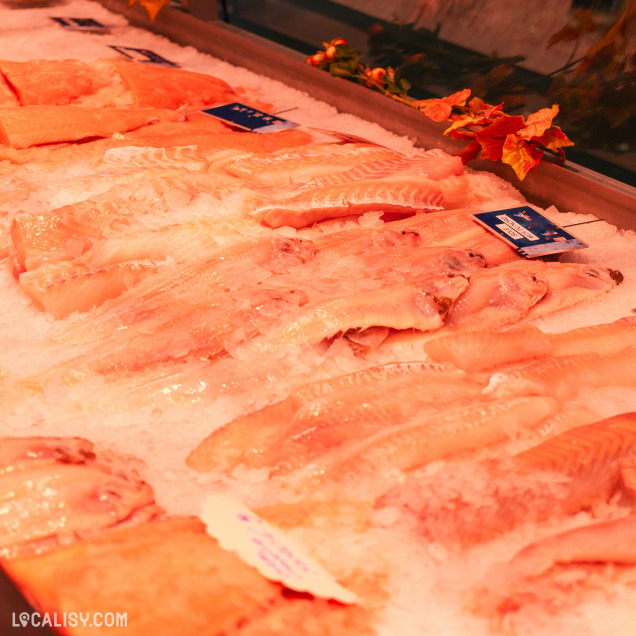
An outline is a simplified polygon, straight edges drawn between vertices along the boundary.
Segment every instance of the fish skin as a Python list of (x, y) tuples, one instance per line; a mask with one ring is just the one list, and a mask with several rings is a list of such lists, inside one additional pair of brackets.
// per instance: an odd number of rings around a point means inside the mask
[(65, 440), (57, 438), (16, 438), (6, 441), (9, 452), (3, 451), (3, 464), (0, 469), (0, 557), (7, 558), (34, 553), (75, 537), (115, 525), (128, 519), (143, 510), (155, 510), (153, 491), (123, 459), (109, 454), (98, 460), (92, 451), (92, 445), (84, 440)]
[(353, 329), (361, 330), (377, 326), (385, 326), (395, 329), (415, 329), (425, 331), (438, 329), (443, 325), (443, 317), (451, 310), (454, 300), (468, 287), (468, 281), (464, 276), (432, 275), (422, 279), (367, 292), (317, 302), (303, 308), (294, 315), (286, 316), (280, 326), (267, 332), (264, 337), (252, 344), (259, 350), (265, 352), (290, 344), (309, 345)]
[(259, 218), (263, 225), (273, 228), (288, 226), (298, 229), (311, 226), (315, 223), (329, 219), (352, 215), (359, 215), (371, 210), (378, 210), (409, 215), (419, 211), (441, 209), (442, 195), (437, 182), (428, 180), (404, 180), (396, 178), (385, 181), (363, 181), (331, 187), (320, 187), (311, 189), (282, 201), (274, 201), (251, 210), (251, 214)]
[(424, 344), (424, 351), (433, 361), (443, 363), (448, 362), (466, 371), (479, 371), (533, 358), (544, 357), (554, 353), (551, 338), (535, 326), (525, 325), (502, 332), (480, 331), (453, 333), (430, 341)]
[(175, 118), (179, 116), (171, 111), (147, 109), (132, 110), (118, 109), (103, 109), (97, 110), (75, 106), (42, 105), (0, 109), (0, 144), (6, 144), (17, 150), (43, 144), (75, 141), (95, 137), (107, 137), (115, 133), (121, 133), (144, 126), (159, 117)]
[(444, 409), (432, 414), (425, 410), (421, 417), (416, 416), (408, 423), (379, 432), (359, 442), (350, 442), (331, 451), (289, 475), (289, 484), (296, 488), (316, 487), (327, 482), (343, 483), (350, 479), (356, 480), (394, 476), (396, 471), (409, 472), (437, 460), (480, 449), (516, 436), (519, 432), (537, 427), (542, 421), (558, 412), (561, 406), (557, 400), (547, 397), (523, 397), (511, 399), (473, 402), (466, 405)]
[(187, 465), (198, 471), (229, 472), (241, 463), (253, 464), (253, 458), (260, 454), (260, 449), (271, 443), (278, 436), (281, 423), (291, 419), (300, 408), (314, 399), (326, 394), (347, 391), (353, 388), (385, 383), (396, 377), (424, 374), (435, 379), (439, 377), (448, 378), (452, 381), (465, 378), (465, 373), (454, 371), (447, 373), (444, 366), (427, 363), (409, 362), (407, 363), (390, 363), (361, 370), (353, 373), (335, 376), (303, 384), (293, 389), (286, 398), (255, 411), (239, 417), (213, 432), (190, 453), (186, 460)]

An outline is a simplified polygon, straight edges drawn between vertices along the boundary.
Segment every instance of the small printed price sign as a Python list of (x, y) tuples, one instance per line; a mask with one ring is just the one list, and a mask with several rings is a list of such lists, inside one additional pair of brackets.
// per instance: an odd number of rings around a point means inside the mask
[(149, 64), (173, 67), (178, 67), (178, 64), (169, 61), (153, 51), (146, 49), (110, 45), (110, 47), (122, 55), (134, 61)]
[(228, 124), (249, 132), (266, 133), (278, 131), (297, 126), (299, 124), (256, 109), (240, 103), (236, 102), (208, 108), (201, 112), (214, 117)]
[(588, 245), (552, 221), (529, 206), (479, 213), (472, 215), (477, 221), (504, 241), (512, 246), (523, 256), (529, 258), (564, 252), (588, 247)]
[(243, 561), (256, 568), (268, 579), (280, 582), (288, 588), (301, 592), (307, 592), (318, 597), (333, 599), (346, 604), (358, 603), (358, 599), (352, 592), (342, 587), (304, 547), (277, 528), (266, 522), (238, 501), (224, 495), (209, 495), (203, 503), (200, 517), (206, 526), (207, 533), (218, 541), (222, 548), (236, 553)]

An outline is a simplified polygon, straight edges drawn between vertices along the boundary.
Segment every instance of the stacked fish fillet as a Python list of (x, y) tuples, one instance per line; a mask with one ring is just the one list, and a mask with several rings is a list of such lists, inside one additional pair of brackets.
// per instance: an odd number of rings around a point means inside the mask
[[(597, 587), (633, 582), (636, 553), (624, 538), (635, 528), (630, 509), (635, 480), (636, 414), (628, 413), (604, 420), (579, 406), (580, 393), (604, 387), (636, 386), (636, 321), (634, 317), (550, 336), (528, 322), (578, 304), (597, 302), (622, 282), (622, 273), (604, 266), (524, 260), (470, 217), (503, 193), (494, 178), (465, 173), (460, 160), (435, 149), (404, 155), (374, 144), (318, 141), (302, 129), (260, 135), (236, 131), (198, 111), (203, 107), (238, 99), (235, 89), (211, 76), (111, 60), (67, 61), (0, 62), (0, 171), (3, 176), (1, 250), (20, 290), (50, 321), (43, 367), (2, 376), (0, 388), (7, 420), (33, 412), (54, 393), (59, 417), (114, 408), (152, 421), (153, 413), (174, 407), (203, 412), (222, 398), (233, 402), (237, 417), (214, 430), (188, 455), (187, 466), (226, 486), (261, 481), (265, 517), (290, 528), (319, 527), (325, 539), (342, 530), (338, 517), (357, 520), (349, 532), (381, 533), (394, 526), (414, 529), (410, 539), (461, 554), (528, 523), (552, 523), (598, 507), (609, 519), (532, 544), (493, 574), (496, 585), (476, 585), (460, 603), (492, 629), (525, 629), (528, 615), (535, 613), (572, 564), (591, 562)], [(5, 438), (0, 449), (0, 486), (6, 506), (0, 510), (0, 551), (6, 568), (37, 607), (47, 611), (128, 611), (128, 633), (207, 634), (378, 633), (392, 570), (384, 561), (334, 565), (340, 580), (355, 590), (362, 607), (347, 607), (284, 590), (222, 550), (193, 519), (171, 518), (155, 505), (151, 490), (125, 458), (96, 455), (86, 439)], [(590, 591), (578, 579), (558, 589), (567, 600), (551, 613), (566, 612)], [(53, 207), (46, 201), (63, 191), (91, 190), (92, 196)], [(510, 207), (524, 199), (507, 189)], [(211, 597), (225, 609), (208, 610)]]

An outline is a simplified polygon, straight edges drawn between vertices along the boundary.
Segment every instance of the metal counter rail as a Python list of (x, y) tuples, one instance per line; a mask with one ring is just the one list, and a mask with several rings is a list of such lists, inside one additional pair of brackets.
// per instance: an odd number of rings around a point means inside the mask
[[(99, 0), (106, 8), (126, 16), (131, 24), (167, 37), (177, 43), (191, 46), (231, 63), (275, 79), (333, 105), (343, 112), (347, 112), (373, 122), (397, 134), (412, 137), (421, 147), (438, 147), (451, 153), (457, 152), (463, 144), (442, 135), (445, 126), (431, 121), (420, 113), (357, 84), (336, 78), (303, 62), (301, 54), (219, 21), (203, 21), (179, 10), (168, 7), (162, 9), (153, 23), (149, 20), (144, 9), (137, 5), (128, 10), (127, 0)], [(490, 171), (509, 181), (530, 201), (544, 208), (554, 204), (559, 210), (594, 215), (624, 229), (636, 229), (636, 188), (608, 178), (569, 162), (561, 165), (546, 159), (521, 182), (518, 180), (509, 166), (492, 162), (481, 161), (471, 162), (471, 167)]]

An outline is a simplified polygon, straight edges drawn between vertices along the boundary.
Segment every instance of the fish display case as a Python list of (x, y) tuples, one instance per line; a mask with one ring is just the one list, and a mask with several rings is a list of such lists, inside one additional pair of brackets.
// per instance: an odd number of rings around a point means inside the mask
[[(87, 155), (86, 166), (96, 166), (124, 192), (106, 214), (126, 213), (128, 201), (148, 202), (151, 215), (157, 191), (184, 235), (166, 237), (179, 256), (169, 253), (164, 263), (156, 250), (124, 273), (123, 294), (156, 274), (156, 260), (162, 267), (174, 267), (173, 256), (185, 273), (173, 288), (196, 278), (191, 260), (200, 251), (222, 270), (229, 258), (244, 258), (243, 270), (232, 261), (234, 280), (220, 280), (240, 303), (239, 313), (250, 307), (249, 293), (257, 299), (268, 320), (287, 302), (298, 311), (305, 303), (324, 316), (328, 309), (320, 293), (339, 297), (340, 284), (329, 280), (341, 276), (345, 290), (356, 289), (356, 299), (369, 299), (378, 288), (372, 282), (374, 269), (426, 272), (427, 286), (416, 291), (416, 307), (425, 307), (426, 319), (438, 329), (485, 262), (507, 278), (512, 263), (518, 267), (504, 285), (485, 274), (479, 298), (470, 298), (465, 306), (514, 312), (506, 302), (526, 285), (534, 303), (545, 298), (544, 312), (533, 316), (540, 326), (502, 323), (488, 331), (482, 324), (462, 330), (462, 314), (457, 312), (457, 325), (447, 324), (461, 341), (419, 339), (419, 326), (370, 323), (351, 326), (335, 317), (328, 336), (292, 369), (285, 367), (285, 356), (305, 342), (294, 339), (299, 330), (284, 328), (273, 335), (290, 339), (291, 350), (279, 353), (272, 339), (258, 342), (261, 349), (243, 351), (236, 342), (222, 342), (242, 366), (235, 377), (222, 349), (198, 350), (187, 361), (174, 354), (179, 363), (175, 371), (154, 351), (178, 351), (179, 337), (167, 336), (150, 347), (143, 327), (139, 333), (140, 368), (128, 363), (121, 352), (136, 351), (136, 343), (121, 343), (116, 332), (124, 332), (129, 324), (114, 327), (109, 314), (90, 304), (67, 314), (59, 308), (70, 296), (80, 293), (72, 290), (49, 304), (38, 303), (39, 316), (14, 280), (29, 272), (19, 253), (19, 230), (11, 230), (6, 269), (13, 268), (1, 291), (9, 309), (6, 325), (24, 317), (40, 348), (50, 345), (53, 365), (15, 364), (0, 375), (3, 415), (7, 435), (72, 436), (76, 441), (52, 442), (62, 481), (96, 481), (80, 500), (98, 519), (101, 505), (119, 516), (112, 544), (76, 530), (81, 539), (41, 559), (7, 559), (0, 577), (0, 627), (3, 633), (91, 634), (76, 624), (51, 628), (27, 620), (40, 610), (62, 614), (87, 606), (99, 612), (115, 611), (117, 602), (128, 603), (134, 636), (153, 633), (451, 634), (456, 627), (475, 629), (474, 634), (501, 634), (502, 625), (519, 608), (546, 612), (547, 621), (553, 609), (527, 600), (543, 595), (560, 599), (564, 607), (578, 595), (591, 594), (592, 604), (603, 594), (603, 585), (617, 585), (623, 600), (613, 634), (631, 634), (634, 554), (628, 549), (618, 557), (603, 544), (596, 552), (588, 550), (605, 530), (596, 526), (595, 514), (623, 546), (634, 529), (633, 516), (625, 513), (636, 490), (634, 456), (636, 456), (634, 298), (636, 267), (630, 254), (636, 229), (636, 188), (566, 160), (545, 159), (520, 182), (509, 166), (481, 160), (470, 162), (470, 175), (497, 174), (500, 201), (517, 201), (517, 215), (530, 214), (538, 207), (563, 225), (601, 227), (598, 234), (583, 234), (590, 247), (589, 261), (564, 258), (562, 272), (551, 269), (555, 261), (512, 260), (519, 256), (482, 229), (465, 223), (463, 205), (454, 212), (453, 232), (465, 232), (469, 242), (487, 236), (482, 243), (490, 249), (487, 259), (462, 241), (434, 255), (417, 245), (425, 230), (447, 237), (447, 229), (412, 225), (415, 220), (385, 204), (385, 221), (365, 207), (361, 219), (325, 219), (325, 235), (301, 224), (295, 228), (288, 215), (278, 224), (279, 208), (266, 208), (263, 224), (275, 230), (275, 296), (259, 296), (264, 241), (270, 228), (237, 231), (247, 252), (232, 252), (238, 226), (223, 216), (213, 235), (231, 248), (216, 261), (217, 253), (192, 230), (208, 217), (182, 215), (194, 191), (203, 194), (209, 210), (217, 206), (227, 215), (215, 183), (208, 173), (211, 160), (203, 161), (186, 135), (174, 154), (142, 155), (126, 146), (127, 131), (104, 136), (114, 145), (104, 146), (97, 156)], [(200, 0), (181, 0), (180, 6), (164, 6), (152, 21), (143, 7), (122, 0), (100, 0), (99, 5), (142, 30), (131, 40), (120, 22), (113, 29), (123, 46), (151, 47), (169, 59), (175, 42), (187, 67), (202, 71), (205, 65), (195, 55), (205, 54), (274, 81), (262, 95), (249, 89), (239, 94), (249, 103), (258, 105), (271, 100), (277, 84), (296, 91), (300, 102), (308, 95), (334, 109), (324, 125), (310, 128), (325, 143), (352, 141), (352, 146), (372, 147), (374, 160), (397, 162), (408, 176), (410, 159), (381, 154), (393, 152), (386, 131), (400, 140), (400, 148), (438, 149), (418, 156), (426, 166), (430, 160), (463, 173), (453, 156), (465, 145), (442, 135), (446, 126), (365, 87), (330, 76), (304, 61), (305, 55), (220, 20), (216, 6)], [(287, 462), (302, 477), (303, 452), (313, 460), (315, 449), (335, 442), (324, 437), (320, 416), (347, 421), (359, 407), (364, 421), (374, 421), (373, 409), (404, 412), (406, 436), (399, 443), (404, 471), (388, 472), (393, 486), (368, 497), (354, 479), (338, 484), (325, 500), (312, 497), (321, 489), (309, 480), (307, 501), (284, 488), (268, 493), (267, 464), (254, 457), (260, 453), (278, 463), (272, 477), (285, 474)], [(338, 571), (338, 582), (321, 583), (322, 592), (273, 583), (281, 580), (257, 574), (239, 559), (211, 543), (203, 531), (203, 522), (191, 520), (193, 505), (182, 496), (188, 479), (199, 500), (208, 489), (215, 494), (231, 483), (231, 495), (257, 502), (262, 517), (312, 546), (314, 552)], [(199, 334), (185, 319), (190, 314), (208, 319), (204, 303), (175, 297), (170, 308), (156, 303), (163, 297), (150, 286), (144, 299), (148, 307), (132, 303), (118, 306), (118, 316), (133, 316), (149, 328), (174, 326), (188, 334)], [(414, 458), (410, 454), (409, 419), (432, 401), (452, 405), (444, 411), (443, 423), (463, 429), (442, 438), (431, 433), (429, 450)], [(510, 561), (510, 571), (491, 570), (505, 591), (511, 576), (525, 578), (514, 594), (498, 596), (500, 590), (484, 590), (484, 606), (492, 614), (502, 613), (497, 622), (473, 610), (482, 591), (461, 586), (466, 563), (482, 574), (467, 577), (473, 584), (492, 572), (483, 565)], [(28, 190), (28, 160), (43, 161), (38, 152), (6, 151), (0, 173), (10, 184), (12, 196)], [(145, 198), (147, 185), (124, 172), (147, 171), (149, 183), (175, 159), (182, 170), (205, 173), (182, 186), (160, 189)], [(328, 272), (313, 292), (308, 280), (288, 278), (287, 257), (304, 264), (329, 253), (319, 266)], [(565, 617), (563, 635), (594, 623), (595, 634), (616, 606)], [(307, 415), (307, 429), (287, 437), (263, 438), (264, 450), (249, 450), (250, 439)], [(544, 523), (539, 532), (533, 526), (535, 512), (516, 505), (518, 495), (536, 496), (540, 510), (555, 510), (569, 519), (560, 525), (537, 515)], [(72, 364), (89, 350), (82, 338), (104, 329), (106, 346), (88, 352), (91, 366), (69, 367), (64, 347), (79, 351)], [(47, 207), (40, 199), (52, 193), (60, 210), (75, 203), (43, 179), (43, 194), (28, 191), (18, 205)], [(389, 301), (408, 316), (413, 291), (398, 275), (388, 274), (395, 295)], [(534, 588), (529, 581), (542, 573), (531, 566), (573, 545), (560, 560), (554, 556), (557, 577)], [(348, 243), (348, 249), (358, 249), (354, 259), (336, 241), (343, 233), (361, 231), (373, 236), (372, 243)], [(194, 291), (213, 304), (219, 297), (213, 272), (205, 272), (205, 284), (194, 284)], [(483, 395), (503, 397), (482, 429), (481, 414), (473, 410)], [(284, 190), (293, 186), (264, 168), (254, 192), (262, 194), (273, 184)], [(104, 192), (90, 172), (74, 175), (94, 202)], [(496, 451), (470, 454), (471, 447), (513, 441), (502, 464)], [(370, 473), (393, 453), (374, 430), (380, 449), (365, 466)], [(412, 260), (378, 256), (380, 246), (414, 248)], [(233, 177), (247, 170), (253, 150), (237, 149)], [(430, 615), (417, 609), (423, 589), (440, 605)], [(430, 282), (427, 258), (442, 259), (443, 279)], [(198, 594), (182, 597), (173, 582), (192, 577)], [(321, 469), (331, 479), (340, 471), (350, 477), (348, 458)], [(15, 328), (16, 351), (38, 357), (29, 349), (29, 338)], [(598, 300), (598, 295), (618, 289), (617, 300), (609, 310)], [(236, 450), (243, 443), (226, 424), (245, 426), (248, 447)], [(521, 612), (518, 633), (533, 633), (532, 618)], [(365, 425), (358, 422), (360, 438), (348, 439), (351, 433), (339, 432), (352, 445), (364, 446)], [(111, 78), (119, 73), (117, 64), (100, 61), (97, 67)], [(234, 529), (214, 535), (229, 552)], [(226, 473), (218, 484), (202, 469), (211, 465)], [(444, 499), (461, 501), (463, 519), (444, 505)], [(284, 94), (284, 106), (293, 120), (295, 93)], [(116, 245), (98, 258), (107, 259), (118, 249), (136, 251), (137, 245)], [(75, 9), (76, 4), (52, 6), (45, 17)], [(390, 406), (374, 402), (374, 393), (392, 394)], [(516, 439), (517, 431), (543, 422), (526, 438)], [(446, 448), (458, 449), (458, 460), (445, 464)], [(92, 204), (83, 211), (97, 219), (105, 211)], [(514, 535), (508, 547), (498, 534), (502, 526)], [(589, 384), (591, 395), (586, 402), (573, 396)], [(240, 453), (254, 463), (244, 470), (235, 462)], [(152, 371), (137, 385), (127, 383), (146, 368)], [(420, 384), (404, 387), (402, 375), (413, 374)], [(478, 499), (497, 506), (493, 514), (483, 513)], [(104, 259), (89, 273), (92, 279), (107, 269)], [(296, 456), (280, 449), (293, 436)], [(537, 480), (537, 492), (524, 491), (526, 480)], [(387, 355), (373, 353), (377, 343), (391, 347)], [(115, 567), (128, 585), (120, 595)], [(245, 334), (253, 325), (245, 323), (231, 335)], [(565, 307), (568, 313), (550, 322), (553, 312)], [(394, 576), (394, 559), (408, 572)], [(68, 330), (56, 330), (57, 321), (69, 320)], [(250, 512), (231, 510), (246, 523)], [(590, 304), (578, 312), (569, 308), (578, 302)], [(351, 311), (345, 303), (336, 306), (336, 314)], [(213, 512), (202, 518), (211, 532)], [(168, 321), (152, 323), (153, 310)], [(218, 398), (209, 402), (206, 390), (218, 391)], [(50, 405), (62, 405), (59, 415), (49, 413)], [(588, 561), (611, 564), (606, 572)], [(142, 461), (121, 458), (123, 452), (138, 456)], [(96, 440), (85, 448), (77, 437)], [(163, 232), (167, 226), (150, 226), (150, 232)], [(29, 460), (41, 461), (29, 445)], [(335, 396), (336, 402), (319, 401), (323, 395)], [(87, 246), (73, 244), (83, 258)], [(432, 397), (421, 398), (422, 382)], [(457, 545), (470, 556), (457, 558)], [(147, 231), (131, 223), (130, 233)], [(156, 488), (156, 503), (145, 480)], [(140, 266), (148, 278), (135, 279)], [(465, 621), (456, 617), (463, 611), (472, 616)], [(241, 289), (243, 275), (253, 285)], [(94, 633), (126, 633), (126, 628)], [(167, 132), (180, 122), (166, 121)], [(281, 378), (298, 374), (296, 383)], [(51, 278), (40, 285), (46, 294)], [(156, 522), (157, 536), (147, 529)], [(115, 263), (128, 268), (131, 259)], [(580, 570), (567, 571), (568, 561)], [(558, 362), (547, 368), (550, 355)], [(210, 569), (204, 563), (209, 558), (215, 565)]]

